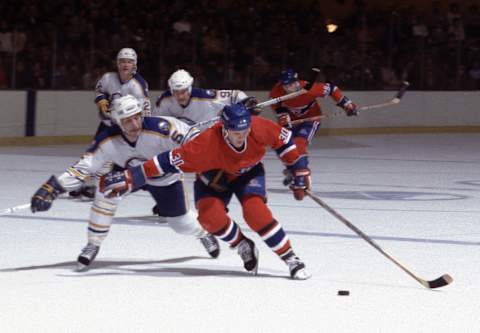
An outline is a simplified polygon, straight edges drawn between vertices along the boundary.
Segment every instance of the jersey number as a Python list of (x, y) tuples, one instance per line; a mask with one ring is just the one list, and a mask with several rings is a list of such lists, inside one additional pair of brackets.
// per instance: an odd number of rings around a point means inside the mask
[(184, 135), (180, 133), (179, 133), (176, 131), (174, 131), (171, 136), (172, 141), (174, 141), (176, 143), (181, 144), (184, 138)]

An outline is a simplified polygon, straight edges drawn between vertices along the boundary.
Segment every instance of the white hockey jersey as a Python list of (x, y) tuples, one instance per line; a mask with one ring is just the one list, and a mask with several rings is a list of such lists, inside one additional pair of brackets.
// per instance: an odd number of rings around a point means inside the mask
[[(94, 140), (81, 160), (71, 167), (58, 177), (59, 182), (67, 192), (80, 188), (86, 178), (94, 174), (101, 175), (111, 170), (111, 167), (106, 169), (105, 164), (123, 169), (139, 165), (160, 153), (170, 150), (179, 146), (185, 141), (198, 134), (198, 130), (175, 118), (169, 117), (145, 117), (143, 121), (143, 129), (139, 137), (136, 142), (132, 144), (123, 136), (122, 131), (117, 125), (111, 126), (100, 132), (95, 136)], [(147, 184), (158, 186), (167, 186), (179, 180), (182, 175), (178, 173), (172, 173), (156, 178), (147, 180)]]
[(158, 116), (171, 116), (182, 120), (191, 125), (200, 122), (209, 120), (219, 115), (224, 106), (234, 104), (248, 97), (243, 91), (237, 90), (213, 90), (197, 88), (192, 88), (191, 97), (188, 105), (184, 107), (180, 105), (172, 95), (171, 91), (167, 90), (157, 99), (153, 115)]
[[(151, 103), (148, 94), (148, 85), (141, 75), (137, 73), (129, 80), (125, 82), (122, 82), (117, 72), (106, 72), (97, 83), (95, 89), (96, 96), (95, 99), (95, 103), (102, 99), (106, 99), (110, 102), (114, 99), (129, 94), (137, 98), (143, 106), (143, 114), (147, 116), (151, 115)], [(106, 121), (106, 125), (110, 125), (112, 124)]]

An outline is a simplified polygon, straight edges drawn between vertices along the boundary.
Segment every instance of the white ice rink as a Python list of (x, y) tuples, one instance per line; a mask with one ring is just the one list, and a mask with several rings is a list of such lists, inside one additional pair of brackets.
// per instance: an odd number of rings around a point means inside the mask
[[(34, 214), (24, 211), (0, 217), (0, 332), (335, 332), (479, 332), (480, 323), (480, 134), (426, 134), (422, 135), (393, 135), (320, 137), (312, 149), (310, 158), (315, 193), (369, 236), (392, 256), (420, 277), (429, 280), (448, 272), (455, 280), (451, 285), (433, 290), (426, 289), (310, 199), (297, 202), (281, 184), (281, 164), (272, 153), (265, 160), (268, 177), (269, 203), (274, 215), (284, 226), (298, 255), (304, 260), (313, 277), (305, 282), (289, 280), (287, 267), (244, 225), (236, 199), (231, 202), (230, 215), (243, 225), (248, 236), (255, 240), (260, 250), (259, 276), (254, 277), (246, 273), (237, 254), (222, 243), (222, 251), (218, 259), (209, 259), (198, 240), (176, 234), (149, 214), (153, 203), (145, 191), (126, 198), (91, 270), (82, 274), (73, 271), (75, 259), (86, 242), (86, 229), (90, 203), (58, 198), (50, 211)], [(28, 203), (32, 194), (53, 173), (58, 174), (78, 157), (84, 148), (79, 146), (0, 147), (0, 209)], [(350, 290), (350, 296), (337, 296), (337, 290)]]

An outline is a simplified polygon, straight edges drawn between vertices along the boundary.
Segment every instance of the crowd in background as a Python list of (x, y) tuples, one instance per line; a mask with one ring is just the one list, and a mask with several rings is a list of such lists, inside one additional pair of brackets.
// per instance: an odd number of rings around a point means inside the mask
[[(124, 0), (19, 0), (1, 2), (0, 10), (0, 89), (93, 89), (96, 81), (104, 72), (115, 70), (115, 55), (123, 47), (133, 47), (139, 55), (139, 72), (147, 81), (151, 89), (165, 89), (168, 76), (177, 68), (185, 68), (195, 76), (195, 85), (210, 88), (236, 88), (246, 90), (262, 90), (271, 88), (283, 68), (292, 67), (304, 75), (312, 67), (321, 67), (324, 80), (331, 80), (346, 90), (396, 89), (403, 80), (411, 81), (411, 89), (432, 90), (469, 90), (480, 89), (480, 14), (478, 4), (472, 0), (471, 4), (455, 2), (446, 4), (433, 0), (427, 10), (401, 4), (370, 7), (367, 0), (336, 0), (340, 6), (345, 2), (345, 11), (340, 19), (323, 11), (320, 0), (299, 1), (211, 0), (188, 1)], [(325, 25), (329, 21), (339, 26), (336, 31), (329, 33)]]

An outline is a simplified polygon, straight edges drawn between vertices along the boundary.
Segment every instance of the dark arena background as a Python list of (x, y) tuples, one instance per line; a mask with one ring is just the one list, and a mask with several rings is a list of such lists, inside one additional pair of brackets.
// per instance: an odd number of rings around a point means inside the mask
[[(264, 1), (242, 0), (165, 1), (145, 0), (5, 0), (0, 3), (0, 269), (0, 332), (391, 332), (475, 332), (479, 328), (480, 289), (478, 281), (480, 271), (480, 5), (477, 1), (304, 0)], [(155, 185), (192, 162), (180, 156), (191, 143), (202, 142), (200, 160), (221, 161), (207, 179), (192, 173), (180, 174), (177, 191), (156, 199), (147, 191), (150, 185), (160, 192), (170, 185)], [(220, 182), (228, 189), (235, 186), (241, 199), (233, 198), (213, 216), (199, 196), (226, 196), (224, 188), (214, 188)], [(193, 230), (206, 229), (219, 244), (220, 255), (213, 259)], [(107, 181), (128, 193), (143, 176), (146, 184), (119, 199), (106, 199), (102, 192)], [(239, 164), (252, 156), (258, 159), (233, 173), (224, 170), (232, 153)], [(134, 174), (132, 168), (149, 159), (154, 162)], [(120, 107), (125, 95), (133, 95), (129, 109)], [(219, 140), (198, 141), (217, 130)], [(259, 256), (251, 246), (239, 249), (247, 238), (254, 242)], [(246, 207), (252, 197), (258, 199), (253, 211)], [(256, 259), (258, 272), (245, 268)], [(247, 172), (259, 170), (260, 160), (266, 175)], [(87, 266), (81, 267), (81, 256), (89, 256)], [(156, 156), (175, 148), (178, 154)], [(93, 168), (100, 160), (106, 170)], [(262, 139), (269, 142), (264, 156)]]

